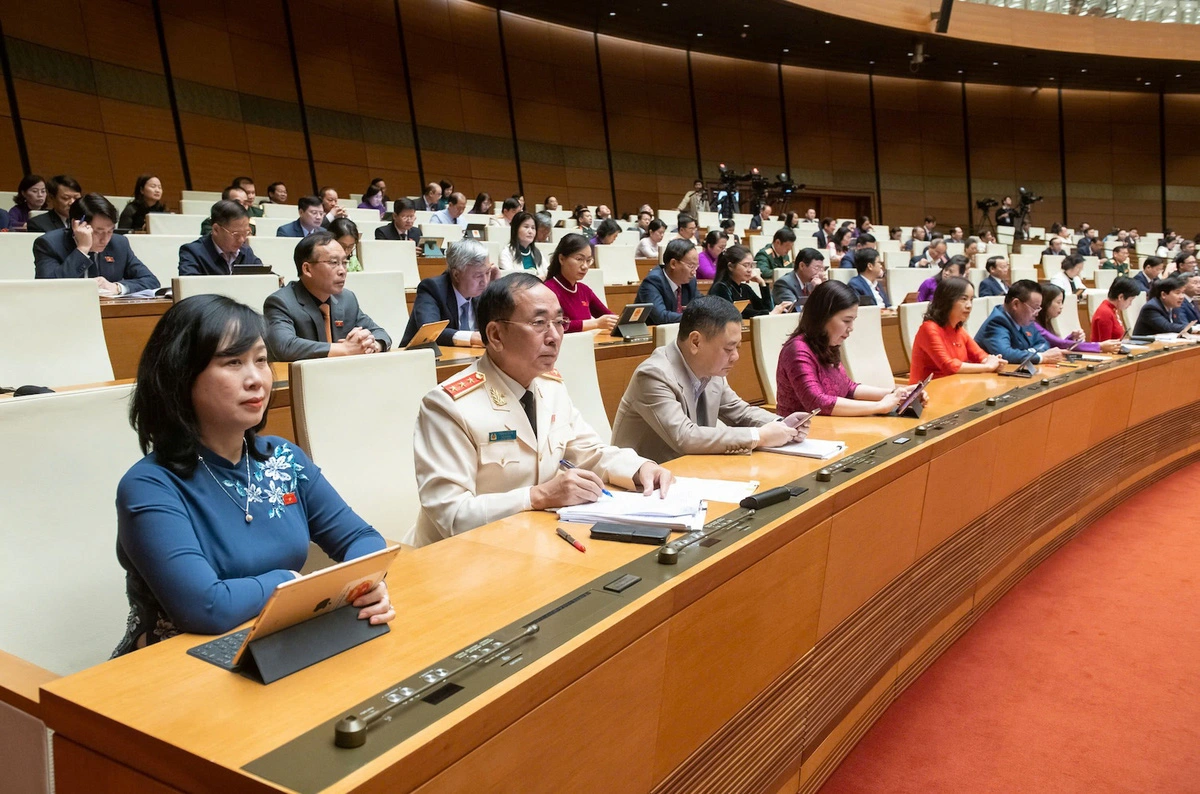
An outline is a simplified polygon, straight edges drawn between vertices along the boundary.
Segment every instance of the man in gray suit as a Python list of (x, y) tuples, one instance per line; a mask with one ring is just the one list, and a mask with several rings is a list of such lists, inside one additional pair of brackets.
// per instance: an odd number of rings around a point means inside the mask
[(283, 361), (375, 353), (389, 350), (391, 337), (362, 311), (354, 294), (344, 288), (346, 277), (346, 256), (343, 248), (329, 232), (320, 230), (305, 237), (296, 247), (294, 256), (299, 278), (271, 295), (265, 300), (264, 313), (268, 326), (266, 341), (273, 359)]
[(677, 341), (661, 347), (637, 367), (619, 405), (613, 428), (612, 442), (615, 446), (633, 448), (639, 455), (660, 463), (687, 454), (743, 454), (759, 447), (774, 447), (805, 439), (808, 429), (797, 414), (782, 420), (774, 414), (746, 403), (727, 385), (726, 376), (738, 359), (742, 333), (742, 314), (728, 301), (712, 295), (693, 299), (683, 311)]
[(775, 281), (772, 290), (772, 298), (776, 306), (786, 302), (792, 303), (794, 311), (799, 311), (802, 301), (822, 282), (826, 279), (826, 266), (824, 255), (815, 248), (805, 248), (796, 253), (793, 262), (793, 272)]

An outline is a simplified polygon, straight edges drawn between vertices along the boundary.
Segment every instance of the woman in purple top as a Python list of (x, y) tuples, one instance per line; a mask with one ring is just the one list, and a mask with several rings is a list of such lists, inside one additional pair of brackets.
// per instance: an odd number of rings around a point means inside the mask
[(47, 191), (45, 181), (40, 175), (31, 174), (24, 177), (20, 182), (17, 194), (14, 198), (15, 205), (9, 210), (9, 219), (8, 228), (14, 231), (25, 231), (31, 211), (49, 209)]
[(859, 306), (857, 293), (847, 285), (833, 279), (816, 287), (805, 304), (796, 330), (784, 345), (777, 363), (776, 412), (785, 417), (797, 411), (819, 411), (825, 415), (856, 416), (886, 414), (899, 405), (914, 387), (904, 386), (888, 389), (855, 383), (850, 379), (841, 363), (841, 346), (852, 332)]
[(372, 209), (377, 210), (382, 218), (386, 211), (386, 207), (382, 190), (377, 185), (373, 185), (368, 188), (367, 192), (363, 194), (362, 200), (358, 206), (358, 209)]
[(610, 218), (602, 221), (596, 229), (595, 236), (590, 239), (589, 243), (593, 248), (598, 245), (613, 245), (621, 232), (621, 226), (614, 220)]
[(582, 280), (591, 264), (592, 252), (588, 239), (582, 235), (572, 233), (563, 236), (550, 260), (545, 283), (558, 298), (567, 322), (566, 333), (599, 329), (609, 331), (614, 328), (618, 319)]
[(1064, 293), (1062, 289), (1052, 284), (1041, 284), (1042, 303), (1041, 309), (1035, 321), (1035, 325), (1044, 338), (1052, 347), (1072, 350), (1082, 353), (1118, 353), (1122, 343), (1119, 339), (1108, 340), (1104, 342), (1087, 342), (1084, 332), (1078, 329), (1074, 331), (1066, 338), (1059, 337), (1050, 330), (1053, 320), (1062, 314), (1064, 302)]
[(918, 303), (932, 300), (933, 295), (942, 279), (952, 277), (964, 277), (969, 261), (965, 256), (955, 255), (944, 262), (939, 272), (932, 277), (927, 279), (919, 285), (917, 296)]
[(716, 278), (717, 272), (717, 263), (719, 259), (729, 242), (728, 234), (719, 230), (710, 230), (707, 234), (699, 256), (699, 265), (695, 277), (700, 280), (712, 280)]

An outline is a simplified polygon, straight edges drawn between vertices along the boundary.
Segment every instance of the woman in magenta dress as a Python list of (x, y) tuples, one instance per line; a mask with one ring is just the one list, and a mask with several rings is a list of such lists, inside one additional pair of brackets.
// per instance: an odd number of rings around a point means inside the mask
[(718, 230), (712, 230), (707, 233), (699, 255), (699, 266), (695, 277), (700, 280), (714, 280), (718, 273), (718, 260), (729, 243), (728, 233)]
[(592, 261), (592, 249), (588, 239), (580, 234), (571, 233), (563, 236), (551, 258), (545, 282), (558, 298), (567, 322), (567, 333), (600, 329), (608, 331), (615, 327), (617, 318), (583, 281)]

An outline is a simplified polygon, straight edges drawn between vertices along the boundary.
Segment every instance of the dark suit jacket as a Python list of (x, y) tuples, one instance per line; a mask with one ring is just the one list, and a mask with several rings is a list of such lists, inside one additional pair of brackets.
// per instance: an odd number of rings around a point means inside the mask
[(325, 339), (324, 319), (317, 300), (304, 286), (301, 281), (295, 280), (268, 297), (264, 304), (264, 315), (268, 325), (266, 341), (272, 358), (279, 361), (294, 361), (328, 356), (331, 342), (342, 341), (354, 327), (361, 327), (371, 332), (386, 352), (391, 346), (391, 337), (362, 311), (354, 294), (348, 290), (330, 298), (330, 315), (333, 340)]
[(112, 283), (121, 283), (129, 293), (160, 287), (158, 279), (133, 253), (127, 240), (122, 236), (114, 234), (104, 250), (89, 256), (78, 251), (71, 231), (64, 229), (41, 235), (33, 243), (35, 278), (77, 278), (102, 276)]
[[(449, 324), (438, 337), (437, 344), (441, 346), (453, 346), (453, 334), (460, 330), (458, 306), (452, 282), (447, 272), (437, 276), (423, 279), (418, 284), (410, 319), (400, 343), (401, 347), (406, 346), (423, 324), (448, 320)], [(472, 310), (477, 310), (478, 298), (471, 298)]]
[(306, 236), (305, 231), (298, 219), (290, 223), (279, 227), (276, 232), (276, 237), (283, 237), (302, 238)]
[(1194, 304), (1190, 298), (1185, 298), (1183, 303), (1176, 313), (1184, 322), (1195, 322), (1200, 323), (1200, 309)]
[(53, 209), (28, 221), (27, 227), (27, 231), (33, 231), (44, 233), (69, 228), (69, 224), (64, 222)]
[[(179, 276), (200, 275), (231, 275), (232, 271), (218, 251), (211, 238), (211, 234), (180, 247), (179, 258)], [(261, 261), (248, 245), (243, 245), (234, 261), (234, 268), (238, 265), (262, 265)]]
[[(867, 279), (861, 275), (857, 275), (849, 280), (848, 284), (857, 294), (870, 297), (874, 306), (875, 299), (874, 294), (871, 289), (871, 286)], [(889, 297), (881, 281), (876, 286), (884, 302), (883, 306), (886, 308), (891, 306)]]
[[(652, 304), (650, 324), (664, 324), (680, 322), (681, 312), (676, 312), (675, 285), (667, 276), (664, 267), (660, 266), (653, 269), (642, 282), (637, 292), (635, 302)], [(683, 306), (687, 306), (699, 294), (696, 280), (694, 277), (689, 283), (682, 285), (680, 294)]]
[(1139, 292), (1149, 292), (1153, 282), (1150, 281), (1144, 272), (1138, 272), (1133, 279), (1138, 288)]
[(431, 205), (426, 203), (426, 201), (422, 195), (416, 201), (417, 206), (416, 209), (420, 211), (436, 211), (441, 208), (440, 206), (440, 202), (435, 202)]
[(1182, 331), (1186, 324), (1175, 312), (1167, 310), (1160, 300), (1156, 298), (1147, 301), (1139, 312), (1132, 334), (1136, 336), (1147, 336)]
[(0, 230), (8, 230), (11, 221), (9, 213), (7, 210), (0, 209)]
[(979, 297), (1001, 296), (1007, 294), (1008, 288), (1002, 281), (993, 276), (988, 276), (981, 280), (979, 287)]
[(1042, 336), (1035, 323), (1024, 327), (1018, 326), (1003, 306), (996, 306), (975, 335), (975, 342), (988, 353), (999, 356), (1009, 363), (1019, 363), (1027, 357), (1030, 350), (1035, 350), (1039, 353), (1032, 358), (1033, 363), (1041, 363), (1040, 352), (1050, 349), (1050, 343)]
[(415, 226), (411, 228), (406, 232), (407, 236), (402, 235), (396, 227), (394, 223), (390, 223), (376, 228), (375, 233), (375, 239), (380, 240), (400, 240), (409, 239), (418, 244), (421, 238), (421, 230)]
[(817, 246), (822, 251), (828, 247), (828, 241), (827, 236), (823, 229), (818, 229), (815, 235)]

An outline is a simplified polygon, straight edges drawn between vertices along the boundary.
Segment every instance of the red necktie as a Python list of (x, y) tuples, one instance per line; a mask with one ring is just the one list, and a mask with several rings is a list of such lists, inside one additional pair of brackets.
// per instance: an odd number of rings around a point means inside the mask
[(675, 293), (677, 301), (677, 305), (676, 312), (682, 313), (683, 308), (681, 296), (681, 288), (676, 286)]

